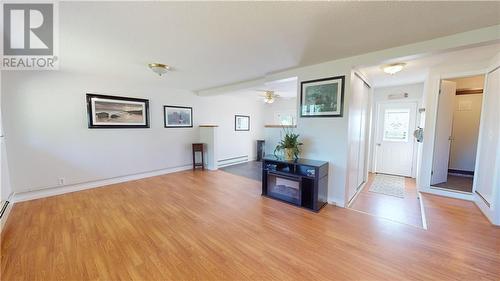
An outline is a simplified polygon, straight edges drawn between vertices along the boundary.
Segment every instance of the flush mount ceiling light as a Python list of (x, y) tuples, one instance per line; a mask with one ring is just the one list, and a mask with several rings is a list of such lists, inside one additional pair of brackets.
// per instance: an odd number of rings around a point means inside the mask
[(148, 64), (149, 68), (154, 72), (160, 76), (161, 76), (167, 72), (169, 69), (170, 71), (170, 67), (167, 65), (159, 63), (152, 63)]
[(396, 64), (392, 64), (384, 66), (382, 68), (383, 71), (388, 74), (393, 75), (398, 72), (402, 70), (405, 67), (406, 63), (394, 63)]

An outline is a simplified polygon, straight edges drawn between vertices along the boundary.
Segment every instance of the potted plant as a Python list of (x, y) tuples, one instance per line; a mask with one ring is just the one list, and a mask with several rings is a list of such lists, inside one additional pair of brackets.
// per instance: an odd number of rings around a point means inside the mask
[(299, 147), (303, 144), (297, 139), (299, 138), (299, 134), (295, 134), (291, 129), (287, 129), (285, 126), (283, 129), (284, 130), (284, 134), (283, 139), (279, 142), (274, 151), (274, 155), (276, 156), (277, 152), (279, 152), (283, 151), (284, 157), (285, 160), (289, 160), (289, 161), (297, 159), (300, 152), (300, 148)]

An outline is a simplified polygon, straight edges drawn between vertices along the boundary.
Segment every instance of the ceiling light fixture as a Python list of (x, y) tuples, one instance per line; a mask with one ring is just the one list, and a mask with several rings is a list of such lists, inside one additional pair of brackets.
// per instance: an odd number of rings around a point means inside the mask
[(170, 66), (164, 64), (158, 63), (152, 63), (148, 64), (149, 68), (154, 72), (160, 76), (161, 76), (166, 73), (166, 72), (170, 70)]
[(393, 75), (398, 72), (402, 70), (406, 65), (406, 63), (394, 63), (396, 64), (392, 64), (384, 66), (382, 68), (383, 71), (388, 74)]
[(276, 96), (278, 96), (274, 94), (274, 91), (266, 91), (265, 93), (264, 102), (268, 104), (270, 104), (274, 103), (275, 99)]

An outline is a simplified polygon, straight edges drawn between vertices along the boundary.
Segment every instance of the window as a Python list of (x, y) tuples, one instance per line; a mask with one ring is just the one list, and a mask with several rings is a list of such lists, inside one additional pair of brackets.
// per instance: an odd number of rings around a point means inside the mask
[(275, 113), (275, 123), (281, 125), (295, 125), (294, 121), (296, 120), (294, 114), (286, 112), (277, 112), (279, 113)]
[(409, 133), (409, 129), (410, 109), (389, 109), (385, 110), (384, 119), (384, 128), (383, 139), (384, 141), (407, 142)]

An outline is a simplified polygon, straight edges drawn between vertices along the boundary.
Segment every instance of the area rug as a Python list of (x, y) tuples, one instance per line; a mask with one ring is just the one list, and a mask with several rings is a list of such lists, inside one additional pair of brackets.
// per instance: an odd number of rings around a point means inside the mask
[(405, 191), (405, 178), (403, 177), (378, 174), (377, 174), (374, 179), (368, 191), (386, 195), (399, 197), (404, 199)]

